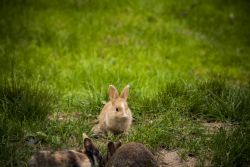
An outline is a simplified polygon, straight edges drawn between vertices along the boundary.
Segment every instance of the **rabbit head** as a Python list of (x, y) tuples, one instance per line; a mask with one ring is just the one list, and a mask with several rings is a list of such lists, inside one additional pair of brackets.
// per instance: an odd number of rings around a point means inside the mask
[(117, 118), (124, 119), (126, 119), (130, 117), (130, 115), (131, 115), (129, 110), (130, 110), (127, 103), (127, 100), (129, 92), (129, 85), (126, 86), (121, 93), (121, 95), (120, 96), (115, 86), (111, 85), (109, 87), (109, 97), (111, 104), (110, 110), (109, 111), (111, 115)]
[(143, 144), (134, 142), (129, 143), (121, 145), (121, 143), (116, 144), (118, 143), (109, 142), (108, 145), (108, 153), (106, 158), (105, 165), (107, 167), (118, 167), (122, 166), (131, 167), (143, 167), (147, 166), (154, 167), (159, 167), (158, 163), (153, 155)]
[(84, 143), (85, 153), (93, 164), (94, 166), (98, 166), (101, 162), (102, 160), (102, 156), (98, 149), (97, 149), (89, 138), (84, 136), (84, 135), (83, 133), (83, 137)]

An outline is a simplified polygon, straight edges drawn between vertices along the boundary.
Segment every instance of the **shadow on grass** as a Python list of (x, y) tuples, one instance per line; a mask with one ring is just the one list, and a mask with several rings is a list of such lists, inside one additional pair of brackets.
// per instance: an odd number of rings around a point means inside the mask
[(207, 41), (204, 43), (209, 43), (207, 49), (205, 49), (207, 53), (203, 58), (205, 64), (209, 63), (213, 64), (217, 64), (223, 67), (239, 67), (243, 69), (248, 70), (249, 66), (244, 62), (249, 61), (249, 46), (250, 42), (249, 37), (250, 20), (248, 16), (250, 15), (249, 8), (250, 3), (246, 0), (236, 1), (229, 0), (213, 1), (208, 1), (186, 1), (182, 6), (178, 6), (175, 12), (177, 16), (176, 18), (184, 21), (187, 23), (189, 30), (193, 33), (197, 33), (198, 38), (203, 39), (200, 41)]
[(5, 115), (10, 119), (21, 122), (26, 120), (31, 121), (44, 120), (47, 116), (53, 110), (53, 106), (55, 103), (55, 96), (47, 90), (43, 88), (37, 83), (31, 84), (25, 81), (12, 79), (12, 80), (5, 81), (5, 82), (0, 85), (0, 96), (1, 106), (0, 110), (1, 114)]
[(250, 139), (250, 128), (248, 124), (246, 127), (242, 126), (229, 133), (224, 130), (222, 130), (212, 138), (211, 146), (210, 146), (213, 151), (213, 156), (212, 163), (216, 166), (249, 166), (250, 160), (249, 154), (250, 150), (249, 137)]
[(32, 129), (32, 127), (43, 127), (46, 121), (48, 114), (52, 112), (56, 99), (54, 95), (46, 89), (37, 83), (32, 84), (22, 80), (12, 78), (11, 80), (6, 80), (0, 83), (0, 89), (0, 134), (1, 138), (0, 149), (0, 166), (25, 166), (26, 161), (23, 161), (31, 152), (33, 148), (27, 147), (25, 140), (27, 130)]

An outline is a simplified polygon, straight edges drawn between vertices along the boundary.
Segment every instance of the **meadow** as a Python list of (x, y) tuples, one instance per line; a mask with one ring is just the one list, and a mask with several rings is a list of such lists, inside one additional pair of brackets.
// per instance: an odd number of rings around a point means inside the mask
[[(82, 132), (91, 136), (91, 129), (103, 105), (108, 99), (108, 85), (113, 84), (120, 90), (127, 84), (131, 86), (128, 102), (133, 114), (134, 120), (132, 128), (128, 135), (115, 136), (108, 136), (107, 140), (119, 140), (125, 143), (132, 141), (142, 142), (154, 152), (162, 149), (177, 150), (184, 160), (189, 154), (198, 158), (198, 166), (204, 166), (207, 160), (214, 166), (249, 166), (250, 161), (250, 34), (249, 1), (245, 0), (234, 1), (230, 0), (160, 0), (156, 1), (150, 0), (47, 0), (0, 0), (0, 134), (1, 138), (0, 147), (0, 166), (27, 166), (27, 161), (33, 153), (41, 149), (59, 149), (82, 148)], [(216, 133), (208, 133), (203, 123), (229, 123), (233, 128), (219, 128)], [(105, 153), (106, 148), (101, 145), (101, 151)]]

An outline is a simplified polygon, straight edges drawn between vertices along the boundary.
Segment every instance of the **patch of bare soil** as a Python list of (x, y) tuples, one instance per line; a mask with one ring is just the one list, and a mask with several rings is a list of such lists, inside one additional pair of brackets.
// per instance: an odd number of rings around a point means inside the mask
[(90, 122), (93, 124), (95, 124), (99, 121), (96, 118), (96, 116), (91, 114), (83, 115), (83, 113), (79, 112), (55, 112), (48, 116), (48, 119), (52, 121), (74, 121), (79, 119), (84, 116), (84, 118), (89, 118), (87, 119), (94, 120)]
[(220, 129), (223, 129), (227, 131), (233, 130), (237, 125), (231, 123), (223, 122), (204, 122), (200, 124), (204, 127), (207, 132), (207, 133), (212, 134), (219, 132)]
[(178, 151), (176, 150), (168, 150), (162, 149), (156, 154), (156, 158), (159, 163), (160, 167), (193, 167), (197, 166), (197, 159), (195, 157), (191, 156), (189, 156), (184, 160), (178, 155)]
[(58, 112), (54, 113), (48, 116), (48, 119), (54, 121), (70, 121), (77, 120), (81, 115), (81, 113), (79, 112)]

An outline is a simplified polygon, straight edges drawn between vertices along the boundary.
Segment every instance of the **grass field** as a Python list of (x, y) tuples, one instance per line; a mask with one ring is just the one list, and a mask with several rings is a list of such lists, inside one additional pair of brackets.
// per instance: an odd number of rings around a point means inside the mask
[[(200, 167), (204, 165), (206, 159), (210, 160), (213, 166), (247, 166), (250, 162), (250, 48), (250, 3), (246, 0), (237, 1), (229, 0), (182, 0), (178, 1), (128, 0), (121, 1), (115, 0), (41, 0), (37, 1), (27, 0), (0, 0), (0, 9), (0, 133), (1, 137), (0, 150), (0, 166), (26, 166), (27, 161), (34, 152), (41, 149), (64, 149), (82, 147), (81, 136), (83, 132), (91, 135), (90, 131), (103, 105), (103, 101), (108, 101), (107, 90), (109, 84), (115, 84), (120, 91), (127, 83), (131, 85), (129, 100), (129, 105), (133, 112), (134, 122), (131, 132), (126, 136), (108, 137), (109, 140), (120, 140), (125, 143), (131, 141), (140, 141), (156, 152), (159, 148), (178, 149), (183, 156), (191, 154), (198, 158)], [(228, 130), (221, 128), (218, 133), (209, 134), (201, 124), (205, 122), (220, 122), (232, 124), (234, 128)], [(33, 139), (37, 144), (29, 144)]]

